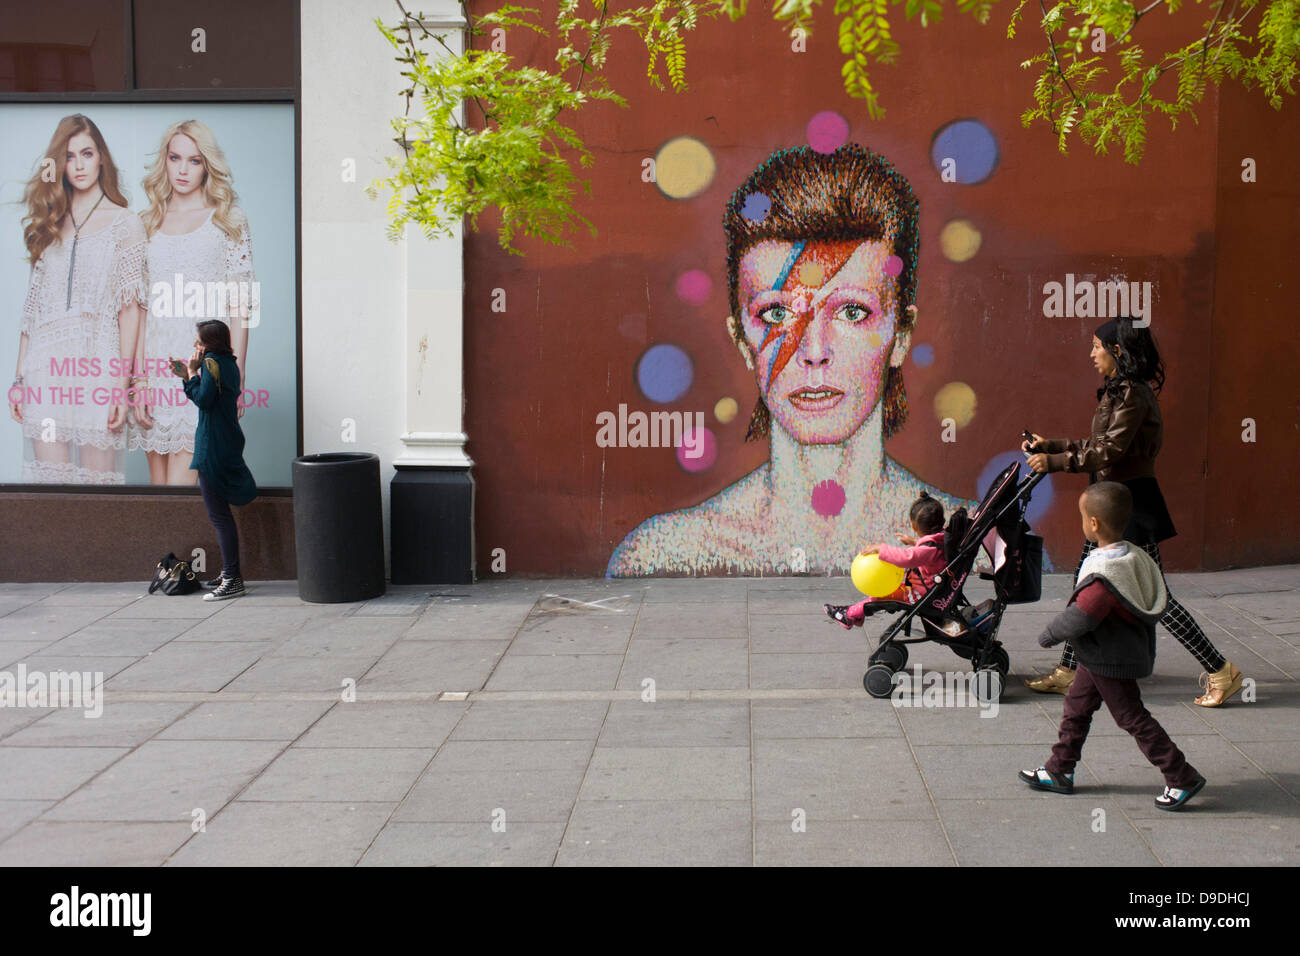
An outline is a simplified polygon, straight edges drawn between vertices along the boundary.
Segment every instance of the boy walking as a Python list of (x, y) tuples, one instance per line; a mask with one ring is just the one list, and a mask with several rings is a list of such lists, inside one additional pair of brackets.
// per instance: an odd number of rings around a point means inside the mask
[(1075, 589), (1066, 609), (1051, 621), (1039, 639), (1040, 646), (1049, 647), (1068, 640), (1073, 644), (1080, 665), (1066, 698), (1058, 739), (1045, 766), (1020, 772), (1020, 779), (1036, 790), (1072, 794), (1074, 773), (1095, 712), (1105, 703), (1119, 727), (1132, 735), (1146, 758), (1163, 773), (1166, 786), (1154, 803), (1161, 810), (1180, 811), (1206, 783), (1143, 704), (1137, 680), (1152, 674), (1155, 652), (1155, 625), (1166, 607), (1167, 594), (1161, 570), (1143, 549), (1121, 540), (1132, 511), (1132, 494), (1124, 484), (1106, 481), (1090, 485), (1078, 499), (1085, 537), (1098, 546), (1081, 565)]

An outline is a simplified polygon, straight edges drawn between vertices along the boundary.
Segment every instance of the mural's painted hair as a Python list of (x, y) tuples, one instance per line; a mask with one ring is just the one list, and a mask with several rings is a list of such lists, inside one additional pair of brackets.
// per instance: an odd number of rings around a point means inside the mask
[[(749, 349), (739, 324), (738, 277), (740, 261), (749, 247), (766, 240), (882, 240), (890, 243), (903, 264), (898, 278), (898, 331), (910, 331), (914, 320), (907, 308), (915, 303), (919, 249), (919, 203), (907, 179), (886, 158), (852, 142), (826, 155), (806, 147), (778, 150), (759, 166), (732, 195), (724, 211), (729, 302), (734, 321), (729, 324), (729, 333), (740, 348)], [(882, 396), (884, 437), (888, 437), (902, 428), (908, 414), (901, 368), (889, 367)], [(760, 395), (747, 438), (766, 434), (770, 429), (770, 415)], [(771, 204), (765, 215), (751, 219), (743, 215), (750, 195), (763, 194)]]
[[(83, 114), (74, 114), (61, 119), (44, 154), (41, 166), (25, 186), (24, 199), (28, 211), (23, 221), (24, 242), (27, 249), (29, 262), (34, 264), (48, 247), (60, 242), (60, 222), (70, 209), (73, 189), (66, 177), (68, 143), (75, 136), (84, 132), (90, 136), (99, 154), (99, 184), (109, 202), (121, 207), (127, 207), (127, 201), (120, 189), (119, 174), (103, 136), (94, 122)], [(52, 178), (44, 174), (46, 158), (53, 163), (55, 174)]]

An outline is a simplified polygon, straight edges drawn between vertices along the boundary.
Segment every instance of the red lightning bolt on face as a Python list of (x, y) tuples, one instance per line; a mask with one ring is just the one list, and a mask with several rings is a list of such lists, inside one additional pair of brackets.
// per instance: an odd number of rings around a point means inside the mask
[(779, 343), (770, 361), (767, 382), (769, 388), (801, 346), (804, 335), (815, 314), (811, 304), (814, 292), (827, 284), (849, 260), (860, 243), (859, 239), (809, 242), (796, 254), (795, 260), (784, 267), (773, 288), (779, 290), (788, 288), (795, 296), (794, 307), (797, 317), (792, 325), (776, 324), (770, 325), (759, 348), (760, 355), (774, 341)]

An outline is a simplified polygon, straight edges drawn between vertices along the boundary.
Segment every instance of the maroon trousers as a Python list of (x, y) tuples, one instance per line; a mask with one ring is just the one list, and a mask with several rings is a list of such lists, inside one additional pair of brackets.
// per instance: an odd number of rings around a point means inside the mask
[(1049, 772), (1063, 774), (1074, 772), (1088, 734), (1093, 715), (1104, 702), (1119, 727), (1133, 736), (1144, 756), (1163, 773), (1167, 786), (1184, 790), (1200, 777), (1162, 727), (1143, 705), (1137, 680), (1109, 678), (1093, 674), (1081, 663), (1064, 703), (1064, 713), (1059, 730), (1059, 737), (1045, 766)]

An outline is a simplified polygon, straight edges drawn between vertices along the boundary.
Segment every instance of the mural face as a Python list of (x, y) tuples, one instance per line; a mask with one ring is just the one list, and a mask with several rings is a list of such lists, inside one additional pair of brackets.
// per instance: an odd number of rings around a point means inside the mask
[(739, 281), (744, 333), (757, 361), (757, 385), (772, 416), (797, 443), (814, 445), (844, 442), (861, 428), (880, 399), (888, 362), (898, 367), (906, 351), (907, 332), (895, 336), (898, 319), (896, 280), (885, 271), (893, 249), (882, 241), (790, 242), (767, 240), (748, 250), (740, 262)]
[(894, 533), (910, 533), (908, 510), (923, 488), (939, 499), (947, 511), (977, 504), (932, 488), (884, 454), (884, 440), (907, 420), (901, 369), (915, 324), (916, 202), (908, 183), (885, 159), (854, 144), (827, 155), (807, 149), (777, 152), (732, 197), (726, 214), (733, 313), (727, 327), (746, 364), (754, 371), (759, 400), (750, 428), (750, 437), (770, 436), (770, 458), (766, 463), (696, 506), (651, 517), (631, 532), (610, 557), (608, 576), (721, 573), (756, 575), (807, 572), (846, 572), (853, 556), (866, 544), (894, 541)]

